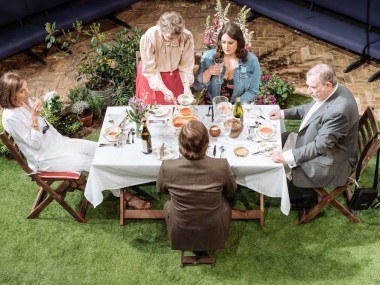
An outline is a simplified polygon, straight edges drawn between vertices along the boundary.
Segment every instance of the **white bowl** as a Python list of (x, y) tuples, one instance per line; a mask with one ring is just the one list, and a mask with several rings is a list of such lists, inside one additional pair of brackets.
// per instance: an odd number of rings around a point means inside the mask
[(182, 94), (178, 96), (177, 99), (179, 103), (180, 104), (184, 106), (186, 106), (191, 105), (194, 101), (195, 100), (193, 95), (191, 94)]
[(114, 127), (110, 127), (105, 130), (105, 136), (109, 138), (110, 139), (114, 140), (118, 138), (122, 132), (121, 128), (116, 126), (112, 126)]

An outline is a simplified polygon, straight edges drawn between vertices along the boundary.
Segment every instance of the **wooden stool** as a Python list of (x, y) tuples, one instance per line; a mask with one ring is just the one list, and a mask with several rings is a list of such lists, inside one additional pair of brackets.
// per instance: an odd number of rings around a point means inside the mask
[(215, 267), (216, 258), (214, 254), (214, 251), (210, 251), (209, 254), (209, 256), (196, 256), (192, 255), (190, 256), (186, 256), (184, 255), (185, 251), (183, 250), (181, 250), (181, 265), (179, 266), (184, 267), (185, 265), (192, 264), (211, 264), (211, 267)]

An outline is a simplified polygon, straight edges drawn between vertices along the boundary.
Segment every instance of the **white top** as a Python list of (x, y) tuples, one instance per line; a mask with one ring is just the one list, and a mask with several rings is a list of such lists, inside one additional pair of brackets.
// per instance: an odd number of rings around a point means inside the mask
[[(19, 148), (27, 160), (29, 166), (33, 171), (70, 172), (78, 172), (76, 173), (88, 172), (91, 166), (97, 144), (91, 141), (80, 139), (73, 139), (63, 136), (51, 125), (40, 116), (38, 122), (40, 131), (35, 130), (32, 126), (32, 114), (22, 106), (16, 108), (3, 110), (2, 121), (5, 130), (13, 137)], [(49, 124), (49, 128), (43, 135), (42, 128)]]
[(182, 82), (192, 84), (194, 81), (194, 75), (193, 71), (194, 65), (194, 41), (191, 32), (185, 29), (182, 31), (180, 38), (171, 42), (166, 42), (161, 34), (159, 26), (154, 26), (147, 30), (145, 34), (142, 37), (140, 43), (140, 50), (142, 66), (142, 73), (147, 79), (151, 88), (156, 91), (160, 90), (163, 83), (161, 77), (160, 72), (172, 72), (178, 69)]

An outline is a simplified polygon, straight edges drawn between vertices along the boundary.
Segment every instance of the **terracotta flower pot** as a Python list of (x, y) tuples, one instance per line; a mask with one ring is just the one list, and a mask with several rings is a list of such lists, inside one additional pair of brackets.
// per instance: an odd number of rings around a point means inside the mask
[(93, 122), (93, 114), (92, 112), (88, 115), (83, 117), (78, 115), (78, 120), (84, 125), (82, 126), (88, 127), (92, 126)]

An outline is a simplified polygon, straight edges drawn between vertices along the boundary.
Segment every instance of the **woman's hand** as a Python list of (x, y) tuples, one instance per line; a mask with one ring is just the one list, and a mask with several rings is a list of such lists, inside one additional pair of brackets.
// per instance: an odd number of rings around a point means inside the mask
[(163, 86), (160, 91), (164, 94), (164, 100), (168, 102), (171, 102), (176, 99), (175, 98), (173, 92), (165, 86)]
[(220, 75), (222, 71), (222, 67), (220, 65), (214, 64), (216, 65), (213, 65), (208, 68), (208, 72), (212, 75)]
[(184, 89), (183, 93), (186, 94), (192, 95), (192, 90), (191, 92), (190, 85), (187, 83), (182, 84), (184, 85)]
[(40, 115), (42, 108), (42, 100), (40, 99), (36, 99), (33, 103), (33, 105), (31, 107), (32, 117), (38, 117)]

